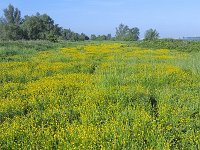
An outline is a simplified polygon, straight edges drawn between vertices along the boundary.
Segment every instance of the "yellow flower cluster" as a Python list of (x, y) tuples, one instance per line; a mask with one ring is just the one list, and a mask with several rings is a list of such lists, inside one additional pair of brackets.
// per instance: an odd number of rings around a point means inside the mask
[(130, 45), (126, 43), (111, 42), (109, 43), (77, 44), (77, 46), (64, 48), (57, 50), (51, 50), (37, 53), (31, 57), (30, 61), (24, 62), (0, 62), (0, 128), (0, 149), (196, 149), (200, 148), (199, 117), (200, 96), (199, 92), (200, 82), (200, 76), (194, 73), (186, 66), (182, 67), (181, 62), (185, 61), (189, 54), (163, 49), (154, 50), (144, 49)]

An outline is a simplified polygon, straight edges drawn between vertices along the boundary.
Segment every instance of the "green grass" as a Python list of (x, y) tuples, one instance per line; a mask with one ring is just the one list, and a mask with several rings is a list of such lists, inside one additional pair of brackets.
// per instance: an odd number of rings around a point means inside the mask
[(187, 41), (172, 39), (158, 39), (160, 40), (149, 41), (145, 41), (135, 42), (135, 44), (141, 47), (153, 49), (160, 49), (164, 48), (165, 49), (176, 50), (188, 52), (199, 52), (200, 50), (200, 42), (198, 41)]
[[(56, 42), (56, 43), (48, 41), (39, 40), (37, 41), (0, 41), (0, 62), (19, 61), (30, 61), (30, 57), (32, 57), (32, 55), (37, 54), (37, 52), (49, 50), (53, 50), (58, 49), (64, 47), (68, 47), (72, 46), (77, 45), (77, 42), (73, 42), (63, 41)], [(82, 42), (78, 42), (80, 44), (85, 44)]]
[[(7, 55), (4, 57), (22, 57), (28, 54), (28, 59), (23, 58), (0, 62), (0, 103), (0, 149), (113, 149), (200, 149), (200, 98), (199, 89), (200, 85), (199, 66), (199, 52), (188, 53), (174, 50), (158, 49), (151, 49), (135, 47), (136, 43), (124, 42), (78, 42), (76, 43), (63, 43), (49, 49), (42, 47), (38, 50), (32, 50), (32, 48), (21, 48), (25, 51), (18, 52), (12, 56)], [(15, 44), (11, 48), (16, 47)]]

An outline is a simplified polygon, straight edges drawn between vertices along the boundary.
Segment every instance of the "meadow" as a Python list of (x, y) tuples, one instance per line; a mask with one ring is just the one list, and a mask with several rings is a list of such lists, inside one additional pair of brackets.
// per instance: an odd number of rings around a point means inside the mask
[(42, 48), (33, 47), (29, 50), (14, 51), (12, 50), (8, 51), (6, 45), (1, 45), (0, 73), (0, 149), (78, 149), (149, 149), (177, 149), (196, 150), (200, 149), (200, 63), (199, 59), (200, 55), (198, 51), (192, 52), (164, 49), (154, 49), (139, 47), (129, 42), (78, 42), (80, 43), (63, 44), (59, 47), (54, 45), (48, 47), (49, 44), (42, 44)]

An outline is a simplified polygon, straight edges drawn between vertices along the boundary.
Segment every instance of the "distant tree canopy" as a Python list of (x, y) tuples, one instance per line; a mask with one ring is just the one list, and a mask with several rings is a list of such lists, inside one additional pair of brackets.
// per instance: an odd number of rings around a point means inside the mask
[(22, 20), (21, 19), (21, 13), (19, 9), (17, 8), (13, 8), (15, 7), (10, 4), (8, 7), (9, 8), (4, 9), (4, 15), (5, 17), (4, 22), (8, 24), (13, 24), (20, 25)]
[(90, 39), (93, 40), (100, 41), (107, 40), (111, 40), (112, 38), (111, 34), (104, 35), (100, 35), (96, 36), (95, 34), (92, 34)]
[(52, 18), (46, 14), (40, 15), (38, 12), (36, 15), (30, 16), (25, 16), (22, 26), (22, 28), (24, 32), (24, 38), (30, 40), (44, 39), (45, 40), (52, 40), (52, 38), (59, 38), (57, 37), (61, 36), (61, 28), (56, 24), (54, 24), (54, 22)]
[(121, 24), (117, 27), (119, 28), (116, 28), (116, 40), (127, 41), (135, 41), (139, 40), (139, 34), (140, 36), (139, 28), (135, 27), (133, 28), (129, 28), (127, 25)]
[(90, 38), (83, 33), (79, 34), (74, 32), (69, 29), (64, 29), (60, 27), (59, 26), (59, 25), (54, 23), (54, 21), (51, 17), (46, 14), (44, 14), (36, 13), (36, 15), (28, 16), (28, 15), (23, 18), (21, 16), (21, 12), (18, 8), (14, 8), (14, 6), (10, 4), (8, 8), (4, 9), (4, 15), (5, 16), (0, 19), (0, 40), (18, 40), (22, 39), (29, 40), (45, 40), (56, 41), (59, 39), (75, 41), (80, 41), (87, 40)]
[(0, 23), (0, 30), (1, 34), (0, 35), (0, 39), (7, 40), (13, 40), (22, 39), (23, 35), (21, 27), (22, 20), (21, 18), (21, 14), (20, 9), (19, 11), (16, 7), (15, 9), (12, 5), (9, 5), (8, 8), (7, 8), (3, 10), (4, 12), (4, 17), (1, 18)]
[[(99, 41), (108, 40), (131, 41), (135, 41), (139, 40), (140, 31), (138, 27), (128, 28), (130, 27), (121, 23), (116, 29), (116, 33), (115, 37), (112, 37), (111, 34), (103, 35), (98, 35), (92, 34), (90, 38), (85, 34), (83, 33), (80, 34), (72, 31), (69, 29), (65, 29), (61, 27), (60, 28), (58, 24), (55, 24), (54, 20), (49, 16), (50, 15), (37, 13), (34, 15), (29, 16), (27, 15), (24, 17), (21, 16), (21, 11), (17, 8), (10, 4), (7, 8), (3, 10), (4, 14), (4, 16), (0, 18), (0, 40), (19, 40), (23, 39), (24, 40), (47, 40), (55, 42), (60, 39), (61, 40), (79, 41), (90, 40), (88, 39)], [(154, 40), (159, 38), (159, 33), (154, 29), (150, 29), (145, 32), (145, 36), (144, 40)]]
[(61, 32), (62, 35), (61, 36), (62, 39), (65, 40), (76, 41), (80, 41), (89, 40), (89, 37), (83, 33), (79, 34), (74, 32), (69, 29), (62, 29)]
[(155, 40), (159, 38), (159, 33), (155, 30), (157, 29), (150, 29), (146, 31), (145, 34), (144, 40)]

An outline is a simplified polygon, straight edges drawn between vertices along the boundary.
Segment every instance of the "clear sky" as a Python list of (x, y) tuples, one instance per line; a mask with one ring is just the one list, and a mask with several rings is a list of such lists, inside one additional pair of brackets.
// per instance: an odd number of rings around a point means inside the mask
[(20, 9), (23, 15), (31, 15), (37, 12), (46, 13), (54, 19), (56, 23), (65, 28), (69, 28), (74, 31), (79, 33), (83, 32), (88, 35), (93, 34), (106, 34), (111, 33), (114, 37), (115, 33), (115, 28), (121, 23), (128, 25), (130, 27), (139, 27), (141, 34), (141, 39), (143, 36), (145, 31), (150, 28), (154, 28), (158, 30), (162, 38), (181, 38), (184, 36), (200, 36), (200, 0), (0, 0), (0, 16), (3, 16), (2, 10), (11, 4)]

